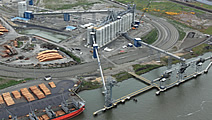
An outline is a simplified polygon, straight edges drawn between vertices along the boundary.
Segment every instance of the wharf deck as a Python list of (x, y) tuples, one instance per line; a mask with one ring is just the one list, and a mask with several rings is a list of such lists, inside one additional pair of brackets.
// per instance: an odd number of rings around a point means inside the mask
[(207, 72), (212, 65), (212, 62), (210, 62), (210, 63), (207, 67), (204, 72)]
[(109, 107), (105, 107), (93, 113), (93, 115), (99, 114), (98, 113), (107, 110), (105, 109), (110, 109), (117, 105), (118, 103), (125, 102), (125, 100), (131, 99), (133, 97), (145, 92), (155, 87), (155, 86), (150, 85), (146, 87), (145, 87), (131, 93), (120, 98), (113, 101), (113, 105)]
[(161, 89), (156, 83), (153, 83), (149, 80), (136, 74), (132, 72), (127, 72), (137, 78), (141, 81), (146, 83), (150, 85), (149, 86), (142, 88), (136, 91), (122, 97), (113, 101), (112, 105), (109, 107), (103, 106), (105, 107), (93, 113), (93, 115), (97, 115), (100, 112), (104, 111), (108, 109), (110, 109), (117, 105), (118, 103), (125, 102), (125, 100), (131, 99), (133, 97), (137, 95), (145, 92), (153, 88), (157, 88), (159, 93), (156, 92), (156, 96), (157, 95), (161, 92), (164, 92), (169, 89), (180, 84), (181, 83), (185, 82), (202, 74), (205, 72), (205, 74), (212, 65), (212, 62), (210, 62), (210, 63), (205, 70), (204, 70), (200, 72), (195, 72), (187, 76), (182, 80), (177, 80), (174, 82), (167, 85), (166, 85), (165, 89)]
[(136, 74), (132, 72), (127, 72), (137, 78), (143, 82), (147, 83), (147, 84), (151, 85), (151, 81), (143, 77)]
[(126, 99), (130, 99), (132, 97), (137, 96), (137, 95), (147, 91), (153, 88), (155, 86), (150, 85), (150, 86), (145, 87), (138, 90), (129, 94), (124, 96), (120, 98), (115, 100), (113, 103), (115, 105), (121, 102), (123, 102), (123, 99), (125, 102)]
[(156, 89), (160, 89), (160, 87), (155, 83), (153, 83), (149, 80), (141, 76), (137, 75), (138, 74), (131, 72), (127, 72), (137, 78), (139, 79), (137, 80), (139, 80), (148, 84), (149, 85), (153, 85), (151, 86), (158, 88)]

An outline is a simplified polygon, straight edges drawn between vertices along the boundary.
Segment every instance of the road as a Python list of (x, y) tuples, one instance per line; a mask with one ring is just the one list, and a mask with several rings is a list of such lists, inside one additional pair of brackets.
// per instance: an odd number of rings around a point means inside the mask
[[(74, 66), (64, 68), (50, 69), (32, 69), (16, 68), (3, 65), (0, 65), (0, 75), (4, 76), (19, 77), (33, 77), (31, 76), (43, 77), (47, 74), (52, 74), (52, 77), (62, 77), (75, 76), (84, 74), (88, 74), (94, 72), (98, 69), (98, 66), (97, 61), (92, 61), (94, 62), (90, 62)], [(156, 28), (159, 32), (158, 37), (159, 35), (158, 39), (153, 45), (163, 49), (166, 50), (170, 49), (177, 41), (179, 37), (179, 35), (177, 29), (172, 25), (164, 20), (160, 19), (160, 18), (149, 15), (145, 15), (149, 17), (144, 19), (145, 20), (156, 27)], [(124, 54), (115, 55), (108, 58), (111, 61), (107, 61), (107, 59), (103, 58), (101, 60), (103, 69), (109, 67), (113, 67), (113, 64), (110, 63), (114, 63), (118, 65), (136, 60), (149, 56), (148, 52), (148, 48), (140, 48), (138, 49), (133, 50), (135, 51), (128, 52)], [(141, 13), (143, 12), (137, 11), (135, 11)]]

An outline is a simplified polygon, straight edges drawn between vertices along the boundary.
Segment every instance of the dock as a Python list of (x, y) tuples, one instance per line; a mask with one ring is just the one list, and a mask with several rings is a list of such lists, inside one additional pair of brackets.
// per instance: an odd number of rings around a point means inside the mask
[(147, 83), (145, 84), (152, 85), (154, 87), (155, 87), (160, 90), (160, 87), (155, 83), (153, 83), (149, 80), (141, 76), (137, 75), (138, 74), (131, 72), (127, 72), (132, 75), (142, 82)]
[(155, 87), (151, 85), (148, 86), (133, 92), (129, 94), (117, 99), (113, 101), (113, 105), (109, 107), (103, 106), (105, 107), (93, 113), (93, 115), (96, 115), (100, 112), (104, 111), (108, 109), (110, 109), (116, 106), (118, 105), (116, 104), (123, 103), (127, 100), (131, 99), (131, 98), (136, 96), (149, 90)]
[(143, 82), (148, 83), (146, 84), (151, 85), (151, 81), (143, 77), (136, 74), (132, 72), (128, 72), (128, 73), (137, 78)]
[(162, 89), (159, 85), (141, 76), (137, 75), (138, 74), (131, 72), (127, 72), (130, 74), (135, 77), (140, 81), (145, 83), (149, 85), (145, 87), (131, 93), (124, 96), (113, 101), (111, 106), (107, 107), (108, 106), (105, 106), (101, 109), (94, 112), (93, 114), (94, 116), (98, 114), (100, 112), (107, 111), (105, 110), (111, 109), (115, 107), (120, 103), (124, 103), (126, 100), (130, 100), (131, 98), (136, 96), (147, 91), (153, 89), (151, 88), (156, 88), (159, 90), (156, 93), (157, 96), (158, 94), (159, 96), (160, 92), (164, 92), (167, 91), (167, 90), (179, 85), (181, 83), (183, 83), (193, 78), (195, 78), (200, 75), (204, 73), (207, 73), (206, 70), (207, 72), (212, 65), (212, 62), (210, 62), (210, 63), (206, 68), (206, 69), (200, 72), (195, 72), (183, 78), (185, 79), (181, 80), (176, 80), (176, 81), (165, 86), (166, 87)]
[(124, 96), (120, 98), (115, 100), (113, 103), (115, 105), (116, 105), (121, 102), (125, 102), (125, 100), (130, 99), (133, 97), (138, 95), (151, 89), (155, 87), (151, 85), (146, 87), (145, 87), (136, 91)]
[(96, 111), (96, 112), (93, 113), (93, 115), (97, 115), (98, 113), (112, 108), (116, 106), (118, 105), (116, 104), (123, 103), (127, 100), (130, 100), (131, 98), (136, 96), (149, 90), (153, 88), (156, 88), (160, 90), (159, 86), (155, 83), (153, 83), (149, 80), (132, 72), (127, 72), (137, 78), (139, 79), (137, 80), (141, 80), (140, 81), (145, 83), (149, 85), (145, 87), (133, 92), (122, 97), (117, 99), (112, 102), (112, 106), (108, 107), (104, 106), (105, 107), (101, 109)]

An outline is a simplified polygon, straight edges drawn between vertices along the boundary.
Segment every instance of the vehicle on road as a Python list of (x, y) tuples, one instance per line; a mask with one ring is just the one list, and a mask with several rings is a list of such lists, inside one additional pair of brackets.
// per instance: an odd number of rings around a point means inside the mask
[(44, 77), (44, 80), (48, 81), (52, 79), (53, 78), (49, 75), (48, 75)]

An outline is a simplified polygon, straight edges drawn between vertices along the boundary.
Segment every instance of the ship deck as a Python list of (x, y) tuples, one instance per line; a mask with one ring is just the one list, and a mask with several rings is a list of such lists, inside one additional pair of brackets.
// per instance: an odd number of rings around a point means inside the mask
[[(52, 94), (50, 95), (48, 95), (44, 98), (39, 100), (38, 98), (34, 96), (36, 99), (36, 100), (29, 102), (22, 96), (20, 99), (17, 99), (13, 98), (13, 99), (15, 102), (15, 104), (10, 106), (8, 106), (4, 103), (5, 104), (0, 104), (0, 119), (4, 118), (7, 119), (9, 115), (16, 116), (24, 116), (28, 114), (32, 110), (38, 109), (36, 110), (42, 110), (49, 105), (53, 106), (52, 107), (52, 109), (59, 109), (57, 110), (61, 109), (58, 107), (61, 103), (61, 102), (65, 100), (72, 101), (73, 98), (77, 100), (79, 100), (80, 99), (76, 96), (71, 96), (69, 91), (68, 90), (68, 89), (73, 87), (74, 85), (75, 84), (71, 81), (61, 81), (57, 83), (57, 87), (52, 89), (48, 86), (47, 86), (51, 91)], [(57, 108), (54, 108), (54, 106), (57, 106)]]

